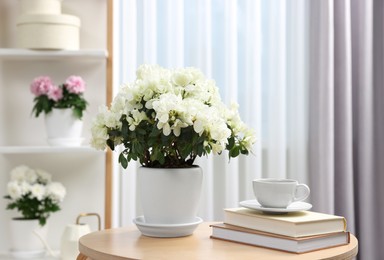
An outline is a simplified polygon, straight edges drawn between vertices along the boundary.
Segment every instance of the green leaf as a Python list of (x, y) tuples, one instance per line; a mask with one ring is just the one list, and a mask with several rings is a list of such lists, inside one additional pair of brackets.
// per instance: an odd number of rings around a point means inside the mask
[(241, 154), (246, 155), (250, 154), (248, 153), (250, 152), (246, 149), (242, 149), (241, 152)]
[(129, 127), (128, 122), (124, 119), (123, 118), (122, 123), (121, 134), (124, 139), (128, 139), (129, 133)]
[(229, 153), (230, 157), (234, 157), (233, 158), (238, 156), (240, 154), (240, 150), (238, 146), (236, 146), (232, 149), (231, 149)]
[(156, 144), (157, 144), (157, 138), (150, 137), (147, 142), (147, 145), (150, 147)]
[(147, 132), (143, 129), (138, 127), (137, 126), (135, 130), (138, 134), (142, 135), (146, 135)]
[(39, 219), (39, 223), (42, 227), (43, 226), (46, 224), (46, 218), (44, 217), (40, 217)]
[(107, 139), (106, 144), (107, 142), (108, 148), (109, 146), (111, 150), (115, 150), (113, 149), (115, 148), (114, 141), (110, 139)]
[(142, 143), (138, 142), (137, 141), (136, 148), (136, 153), (139, 154), (143, 154), (144, 152), (144, 145)]
[(229, 139), (228, 137), (228, 143), (226, 149), (229, 150), (230, 150), (234, 147), (235, 143), (235, 139), (232, 135)]
[(205, 149), (204, 151), (204, 147), (203, 144), (198, 144), (197, 147), (197, 155), (201, 157), (204, 153)]
[(192, 151), (192, 144), (188, 143), (190, 144), (185, 144), (185, 147), (181, 149), (181, 155), (183, 159), (186, 159)]
[(120, 131), (115, 129), (110, 130), (108, 131), (108, 135), (111, 137), (119, 137), (120, 135)]
[(126, 169), (128, 165), (128, 161), (126, 157), (125, 157), (123, 153), (124, 152), (120, 153), (119, 158), (118, 160), (121, 165), (124, 169)]
[(158, 129), (156, 128), (158, 127), (153, 127), (151, 132), (149, 136), (150, 137), (156, 137), (160, 134), (160, 130)]
[(165, 162), (165, 157), (163, 153), (161, 151), (158, 156), (158, 162), (159, 160), (160, 164), (164, 164)]
[(74, 116), (79, 119), (81, 119), (83, 114), (82, 110), (78, 108), (74, 108), (73, 111)]

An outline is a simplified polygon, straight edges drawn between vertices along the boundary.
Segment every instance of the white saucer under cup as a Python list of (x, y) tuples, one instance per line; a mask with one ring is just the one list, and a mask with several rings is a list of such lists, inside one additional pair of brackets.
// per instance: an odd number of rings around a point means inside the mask
[(288, 207), (284, 208), (270, 208), (261, 206), (259, 202), (256, 200), (246, 200), (240, 202), (240, 206), (251, 209), (271, 214), (284, 214), (292, 212), (298, 212), (308, 210), (312, 208), (312, 204), (305, 202), (298, 201), (300, 202), (295, 202), (291, 203)]

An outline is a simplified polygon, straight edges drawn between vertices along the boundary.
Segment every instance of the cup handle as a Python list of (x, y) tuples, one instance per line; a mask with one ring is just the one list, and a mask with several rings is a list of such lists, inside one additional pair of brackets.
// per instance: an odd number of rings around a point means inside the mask
[[(292, 201), (300, 201), (304, 200), (308, 197), (310, 193), (310, 189), (309, 188), (306, 184), (298, 184), (296, 187), (294, 200)], [(298, 191), (302, 191), (302, 195), (301, 196), (297, 196), (297, 194), (300, 192)]]

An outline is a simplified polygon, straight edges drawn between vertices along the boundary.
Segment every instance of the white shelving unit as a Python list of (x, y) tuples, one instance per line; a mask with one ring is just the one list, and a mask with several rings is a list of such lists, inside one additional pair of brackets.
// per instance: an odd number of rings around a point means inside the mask
[[(9, 177), (9, 172), (15, 167), (22, 164), (35, 168), (41, 168), (51, 173), (55, 181), (62, 182), (67, 190), (67, 195), (61, 206), (62, 210), (52, 214), (49, 220), (49, 229), (48, 238), (51, 248), (59, 251), (60, 239), (66, 225), (74, 223), (78, 214), (85, 212), (94, 212), (99, 213), (105, 223), (109, 223), (111, 217), (109, 207), (110, 203), (108, 171), (108, 155), (89, 146), (91, 120), (101, 104), (106, 104), (110, 95), (111, 79), (111, 51), (108, 38), (111, 32), (108, 32), (111, 12), (109, 9), (112, 5), (113, 0), (67, 0), (62, 2), (63, 13), (75, 15), (81, 19), (80, 40), (80, 50), (57, 50), (53, 51), (20, 49), (15, 48), (16, 19), (19, 14), (18, 7), (19, 2), (14, 0), (1, 0), (0, 5), (0, 192), (0, 197), (4, 197)], [(34, 98), (29, 89), (29, 85), (35, 77), (43, 75), (50, 76), (55, 83), (59, 84), (71, 75), (78, 75), (83, 77), (87, 84), (85, 97), (89, 104), (84, 116), (83, 145), (78, 147), (63, 147), (51, 146), (47, 145), (44, 123), (44, 115), (36, 118), (31, 114)], [(8, 227), (9, 220), (18, 214), (13, 211), (5, 210), (7, 201), (0, 198), (0, 259), (9, 250)], [(92, 230), (96, 230), (96, 223), (89, 223)]]

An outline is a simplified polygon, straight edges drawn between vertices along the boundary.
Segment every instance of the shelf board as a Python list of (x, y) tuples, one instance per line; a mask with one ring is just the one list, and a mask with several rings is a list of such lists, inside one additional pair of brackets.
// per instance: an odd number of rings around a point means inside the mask
[(28, 59), (33, 60), (44, 60), (67, 59), (77, 59), (79, 58), (92, 60), (93, 59), (105, 59), (108, 57), (108, 53), (106, 50), (98, 49), (93, 49), (71, 50), (38, 50), (22, 49), (0, 48), (0, 59), (24, 60)]
[(0, 154), (29, 154), (50, 153), (105, 153), (102, 151), (100, 151), (93, 148), (89, 146), (70, 147), (50, 146), (0, 146)]

